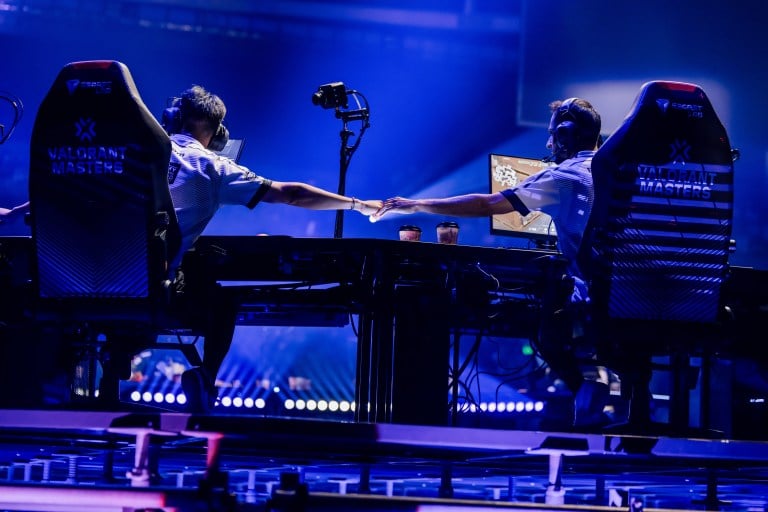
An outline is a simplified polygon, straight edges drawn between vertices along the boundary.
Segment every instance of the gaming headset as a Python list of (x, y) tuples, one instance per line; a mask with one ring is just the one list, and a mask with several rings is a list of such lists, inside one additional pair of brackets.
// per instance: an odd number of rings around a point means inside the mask
[[(183, 99), (178, 97), (172, 99), (171, 106), (163, 110), (161, 125), (169, 135), (180, 132), (183, 126), (182, 119), (181, 106)], [(213, 151), (220, 151), (224, 149), (229, 139), (229, 133), (227, 128), (220, 122), (207, 148)]]
[(558, 123), (554, 130), (553, 137), (553, 146), (552, 150), (556, 161), (559, 162), (566, 159), (578, 150), (580, 141), (580, 136), (577, 118), (573, 110), (577, 98), (573, 97), (565, 100), (557, 109), (557, 119)]

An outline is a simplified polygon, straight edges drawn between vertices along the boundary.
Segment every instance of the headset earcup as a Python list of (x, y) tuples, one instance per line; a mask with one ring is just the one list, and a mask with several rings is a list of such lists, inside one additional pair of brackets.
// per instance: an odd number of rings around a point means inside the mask
[(222, 151), (225, 147), (229, 139), (229, 133), (227, 128), (223, 124), (219, 124), (219, 126), (216, 132), (208, 145), (208, 149), (215, 151)]
[(558, 153), (561, 153), (567, 156), (574, 152), (577, 147), (577, 125), (572, 121), (564, 121), (557, 125), (554, 135), (553, 143)]
[(163, 111), (161, 123), (162, 126), (169, 135), (180, 132), (182, 127), (181, 124), (181, 111), (177, 106), (167, 108)]

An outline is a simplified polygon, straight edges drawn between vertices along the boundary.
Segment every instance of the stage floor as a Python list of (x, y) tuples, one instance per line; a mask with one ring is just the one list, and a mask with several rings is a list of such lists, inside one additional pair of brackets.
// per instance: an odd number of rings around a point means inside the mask
[(409, 509), (451, 506), (474, 508), (517, 508), (544, 510), (563, 503), (557, 510), (596, 510), (608, 505), (627, 508), (632, 500), (646, 509), (703, 510), (766, 510), (768, 506), (768, 442), (604, 434), (586, 434), (476, 428), (373, 424), (306, 419), (226, 415), (194, 416), (183, 413), (0, 409), (0, 510), (48, 511), (119, 510), (134, 508), (177, 510), (214, 510)]

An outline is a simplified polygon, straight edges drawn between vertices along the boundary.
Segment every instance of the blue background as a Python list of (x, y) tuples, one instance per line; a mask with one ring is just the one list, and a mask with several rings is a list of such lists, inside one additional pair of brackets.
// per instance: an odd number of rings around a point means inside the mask
[[(737, 163), (734, 264), (764, 268), (768, 263), (768, 231), (765, 227), (768, 144), (761, 113), (768, 111), (764, 92), (768, 69), (763, 63), (767, 37), (761, 23), (768, 11), (761, 2), (646, 2), (485, 0), (467, 1), (344, 0), (328, 1), (52, 1), (4, 1), (0, 16), (0, 44), (3, 49), (0, 89), (23, 100), (24, 116), (10, 139), (0, 149), (0, 205), (9, 206), (26, 199), (28, 142), (37, 107), (62, 65), (75, 60), (112, 59), (126, 62), (149, 109), (159, 118), (169, 98), (192, 84), (201, 84), (220, 95), (228, 105), (227, 124), (233, 137), (247, 139), (242, 164), (271, 179), (305, 181), (336, 192), (338, 186), (341, 121), (309, 100), (319, 85), (339, 81), (363, 94), (370, 104), (371, 123), (349, 165), (346, 193), (362, 198), (439, 195), (488, 190), (487, 156), (490, 151), (536, 157), (544, 156), (550, 100), (578, 95), (591, 99), (603, 116), (604, 134), (609, 134), (627, 112), (642, 83), (652, 79), (688, 80), (698, 84), (707, 92), (742, 159)], [(251, 213), (241, 207), (225, 207), (206, 231), (212, 234), (278, 233), (299, 236), (333, 237), (335, 213), (310, 211), (279, 205), (262, 205)], [(372, 225), (361, 215), (346, 213), (343, 236), (393, 238), (404, 219), (397, 217)], [(526, 241), (490, 236), (488, 219), (461, 219), (460, 242), (473, 245), (524, 246)], [(432, 241), (437, 217), (417, 215), (407, 219), (425, 229), (425, 240)], [(4, 234), (26, 230), (24, 225), (2, 227)], [(9, 111), (2, 105), (0, 123), (9, 126)], [(349, 125), (358, 134), (359, 122)]]

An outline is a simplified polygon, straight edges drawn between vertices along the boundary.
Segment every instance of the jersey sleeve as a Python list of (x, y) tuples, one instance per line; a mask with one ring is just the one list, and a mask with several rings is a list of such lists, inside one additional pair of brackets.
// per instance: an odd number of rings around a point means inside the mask
[(501, 192), (504, 196), (520, 214), (524, 216), (528, 214), (532, 211), (541, 211), (548, 214), (553, 215), (560, 204), (560, 191), (553, 174), (552, 170), (548, 169), (528, 178), (518, 185), (512, 188), (506, 189)]
[(263, 177), (225, 157), (218, 157), (215, 164), (218, 168), (218, 173), (221, 177), (220, 194), (220, 200), (221, 204), (244, 205), (251, 209), (257, 205), (271, 186), (272, 181)]

